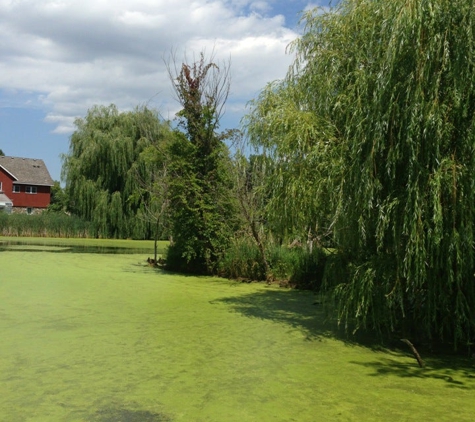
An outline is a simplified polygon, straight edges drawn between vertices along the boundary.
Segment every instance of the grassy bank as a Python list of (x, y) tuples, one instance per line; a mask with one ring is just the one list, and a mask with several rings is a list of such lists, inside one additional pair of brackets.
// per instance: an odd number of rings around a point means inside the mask
[(312, 293), (256, 284), (237, 283), (217, 278), (175, 276), (147, 266), (144, 262), (148, 253), (132, 255), (113, 255), (8, 250), (0, 252), (1, 284), (0, 413), (0, 419), (11, 422), (30, 421), (187, 421), (231, 422), (262, 421), (438, 421), (471, 421), (475, 410), (475, 380), (473, 360), (424, 356), (427, 366), (422, 370), (408, 351), (382, 350), (371, 344), (359, 345), (339, 336), (316, 304)]

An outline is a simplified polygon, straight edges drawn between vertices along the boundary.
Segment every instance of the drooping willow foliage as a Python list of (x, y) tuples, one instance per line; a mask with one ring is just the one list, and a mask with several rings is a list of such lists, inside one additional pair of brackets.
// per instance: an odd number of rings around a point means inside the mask
[(77, 129), (70, 138), (70, 152), (63, 157), (62, 177), (65, 183), (65, 191), (69, 201), (69, 208), (72, 213), (94, 223), (97, 237), (128, 238), (151, 238), (154, 234), (154, 225), (148, 214), (154, 201), (153, 192), (143, 193), (147, 186), (157, 182), (152, 179), (156, 173), (154, 165), (161, 165), (159, 160), (152, 160), (150, 150), (154, 150), (156, 155), (165, 150), (165, 145), (173, 136), (168, 124), (160, 120), (156, 113), (146, 108), (137, 108), (135, 111), (120, 113), (115, 106), (96, 106), (89, 110), (86, 117), (75, 121)]
[(450, 339), (456, 343), (473, 341), (475, 331), (474, 228), (475, 216), (475, 8), (474, 0), (343, 0), (335, 10), (325, 14), (310, 11), (304, 17), (305, 33), (290, 46), (296, 56), (294, 65), (284, 81), (267, 87), (255, 102), (247, 121), (249, 137), (276, 159), (277, 169), (271, 180), (276, 193), (274, 204), (286, 225), (322, 224), (331, 229), (336, 246), (347, 264), (346, 278), (328, 278), (328, 285), (336, 296), (341, 322), (389, 330), (402, 329), (430, 339)]
[(252, 102), (252, 112), (244, 120), (246, 130), (253, 145), (261, 150), (261, 159), (266, 162), (265, 170), (268, 183), (261, 187), (266, 193), (267, 201), (267, 225), (278, 237), (292, 240), (296, 237), (323, 237), (329, 224), (330, 207), (332, 200), (328, 190), (333, 166), (339, 172), (340, 157), (338, 153), (339, 145), (332, 122), (322, 118), (303, 104), (295, 87), (287, 81), (270, 83), (263, 91), (257, 100)]

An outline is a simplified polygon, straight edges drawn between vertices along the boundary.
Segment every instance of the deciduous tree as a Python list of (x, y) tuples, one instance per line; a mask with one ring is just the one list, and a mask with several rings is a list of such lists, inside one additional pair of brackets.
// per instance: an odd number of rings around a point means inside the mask
[(183, 63), (180, 68), (169, 66), (169, 71), (175, 92), (182, 109), (178, 114), (180, 135), (170, 148), (170, 199), (173, 241), (167, 253), (167, 266), (182, 271), (202, 273), (212, 273), (232, 234), (234, 206), (231, 190), (230, 160), (227, 147), (224, 142), (229, 132), (218, 133), (221, 116), (230, 88), (229, 64), (216, 64), (212, 56), (208, 61), (203, 52), (195, 63)]
[(160, 119), (156, 112), (144, 107), (130, 112), (120, 113), (115, 106), (96, 106), (89, 110), (86, 117), (75, 122), (77, 128), (71, 137), (69, 153), (63, 156), (62, 176), (65, 183), (65, 191), (69, 200), (70, 211), (86, 220), (94, 222), (97, 229), (97, 235), (101, 237), (134, 238), (150, 238), (154, 230), (149, 220), (140, 217), (144, 212), (145, 200), (154, 200), (150, 195), (145, 199), (137, 193), (137, 171), (143, 180), (149, 180), (151, 172), (151, 162), (143, 159), (143, 153), (148, 147), (166, 142), (173, 134), (168, 124)]
[[(333, 12), (322, 14), (312, 10), (304, 15), (305, 31), (290, 49), (297, 55), (293, 67), (285, 80), (266, 89), (254, 105), (249, 130), (255, 142), (270, 149), (277, 157), (282, 176), (275, 179), (275, 196), (290, 197), (286, 222), (310, 217), (319, 223), (330, 210), (330, 224), (337, 247), (348, 263), (345, 278), (333, 279), (329, 285), (337, 298), (340, 320), (356, 327), (368, 326), (383, 330), (405, 329), (420, 337), (449, 339), (454, 342), (473, 342), (475, 327), (474, 237), (475, 233), (475, 153), (475, 6), (473, 0), (393, 0), (343, 0)], [(304, 190), (296, 192), (299, 180), (303, 181)]]

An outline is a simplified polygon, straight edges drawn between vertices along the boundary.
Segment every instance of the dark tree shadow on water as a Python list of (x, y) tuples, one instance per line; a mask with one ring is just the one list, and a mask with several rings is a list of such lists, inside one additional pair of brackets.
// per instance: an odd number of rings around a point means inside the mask
[(359, 335), (349, 335), (343, 328), (339, 327), (331, 313), (323, 304), (318, 295), (305, 291), (285, 289), (280, 290), (271, 289), (248, 294), (229, 297), (216, 300), (211, 303), (224, 303), (233, 311), (241, 314), (247, 317), (272, 321), (276, 323), (284, 324), (306, 334), (306, 340), (311, 341), (329, 337), (336, 338), (348, 344), (361, 344), (372, 349), (380, 350), (381, 345), (375, 337)]
[(160, 413), (156, 413), (144, 410), (136, 410), (118, 407), (118, 408), (111, 407), (98, 410), (90, 420), (93, 422), (170, 422), (173, 420), (168, 416)]
[(475, 390), (475, 365), (467, 359), (445, 356), (443, 357), (431, 357), (426, 360), (426, 365), (423, 369), (410, 361), (404, 362), (390, 358), (383, 358), (368, 362), (361, 362), (353, 361), (349, 363), (365, 367), (371, 370), (370, 376), (380, 376), (395, 375), (404, 378), (415, 378), (440, 380), (446, 382), (446, 387), (470, 390)]
[(232, 311), (237, 312), (247, 317), (271, 321), (291, 327), (304, 332), (308, 341), (316, 341), (326, 338), (333, 338), (342, 341), (348, 346), (361, 346), (371, 350), (383, 352), (382, 357), (371, 362), (350, 362), (371, 369), (371, 376), (383, 376), (390, 374), (405, 378), (428, 378), (439, 379), (446, 382), (448, 387), (468, 389), (475, 389), (475, 360), (466, 357), (453, 355), (434, 355), (423, 349), (422, 357), (426, 364), (425, 368), (420, 368), (408, 347), (395, 335), (391, 338), (383, 338), (369, 331), (359, 331), (354, 334), (337, 325), (334, 315), (318, 300), (319, 296), (306, 292), (282, 289), (282, 290), (269, 289), (244, 295), (240, 295), (219, 299), (211, 303), (225, 303)]

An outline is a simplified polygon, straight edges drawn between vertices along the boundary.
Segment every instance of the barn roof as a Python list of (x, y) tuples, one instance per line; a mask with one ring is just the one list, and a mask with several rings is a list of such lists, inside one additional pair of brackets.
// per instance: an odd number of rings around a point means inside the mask
[(48, 186), (53, 186), (54, 182), (51, 177), (47, 168), (43, 160), (39, 159), (24, 158), (18, 157), (0, 156), (0, 167), (2, 168), (13, 177), (15, 183)]

